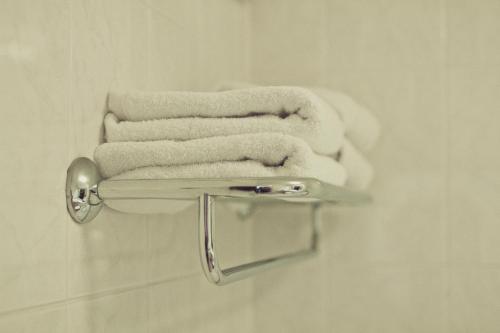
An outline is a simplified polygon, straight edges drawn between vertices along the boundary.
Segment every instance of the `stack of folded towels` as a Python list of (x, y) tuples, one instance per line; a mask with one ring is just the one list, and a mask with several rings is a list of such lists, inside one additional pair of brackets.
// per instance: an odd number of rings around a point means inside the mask
[(371, 181), (373, 174), (372, 168), (360, 152), (369, 150), (377, 139), (379, 131), (379, 124), (369, 112), (346, 95), (328, 90), (316, 88), (310, 89), (283, 86), (271, 87), (252, 87), (215, 92), (146, 92), (110, 93), (108, 101), (109, 112), (104, 119), (106, 142), (96, 148), (95, 159), (104, 177), (115, 179), (213, 178), (296, 176), (300, 177), (312, 177), (335, 185), (346, 186), (356, 189), (364, 189)]

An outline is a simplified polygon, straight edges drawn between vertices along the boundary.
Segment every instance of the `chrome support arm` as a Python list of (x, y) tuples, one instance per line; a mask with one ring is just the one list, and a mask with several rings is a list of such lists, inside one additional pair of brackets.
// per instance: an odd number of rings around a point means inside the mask
[(318, 249), (320, 221), (319, 207), (319, 203), (312, 203), (312, 214), (311, 218), (312, 226), (312, 232), (310, 244), (308, 249), (240, 265), (224, 269), (222, 269), (217, 255), (215, 241), (215, 211), (214, 196), (205, 193), (199, 197), (199, 247), (201, 263), (205, 274), (208, 280), (216, 285), (223, 285), (243, 279), (267, 269), (295, 262), (309, 257), (316, 254)]
[[(370, 195), (322, 182), (313, 178), (283, 177), (206, 179), (148, 179), (126, 180), (102, 180), (95, 163), (88, 158), (77, 158), (70, 166), (67, 173), (66, 190), (67, 210), (76, 223), (87, 223), (96, 217), (104, 204), (122, 200), (133, 200), (184, 199), (199, 199), (199, 247), (202, 266), (208, 280), (217, 285), (222, 285), (245, 278), (265, 269), (297, 261), (309, 257), (317, 252), (319, 239), (319, 207), (320, 203), (343, 204), (362, 204), (370, 201)], [(312, 210), (312, 234), (309, 248), (296, 252), (222, 269), (217, 255), (214, 234), (215, 225), (214, 210), (214, 201), (215, 197), (230, 197), (243, 200), (250, 199), (276, 199), (291, 202), (311, 203)]]

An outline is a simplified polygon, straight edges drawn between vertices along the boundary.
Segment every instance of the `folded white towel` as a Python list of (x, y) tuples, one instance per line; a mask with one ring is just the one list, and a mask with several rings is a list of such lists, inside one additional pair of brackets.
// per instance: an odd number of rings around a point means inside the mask
[(363, 190), (369, 186), (373, 178), (373, 167), (357, 149), (356, 149), (347, 139), (338, 155), (337, 161), (346, 169), (347, 177), (346, 186), (352, 189)]
[[(344, 124), (346, 137), (361, 151), (369, 151), (377, 141), (380, 134), (380, 124), (370, 111), (347, 95), (341, 92), (319, 87), (310, 87), (308, 89), (317, 95), (337, 111)], [(223, 91), (248, 88), (257, 86), (249, 83), (233, 81), (227, 81), (219, 84), (216, 88), (217, 91)]]
[(341, 92), (318, 87), (316, 88), (311, 88), (311, 90), (325, 101), (338, 112), (345, 125), (345, 130), (346, 136), (360, 151), (369, 151), (377, 141), (380, 134), (380, 124), (370, 111), (355, 101), (349, 96)]
[(326, 103), (309, 90), (297, 87), (254, 87), (222, 92), (155, 92), (113, 93), (109, 95), (108, 107), (112, 114), (108, 114), (105, 119), (106, 136), (107, 142), (169, 140), (180, 141), (237, 134), (270, 132), (286, 134), (298, 137), (307, 142), (316, 153), (323, 154), (334, 154), (341, 148), (344, 135), (343, 124), (338, 114)]
[(173, 141), (123, 142), (105, 143), (97, 147), (94, 156), (103, 176), (107, 178), (111, 177), (136, 179), (145, 178), (181, 178), (206, 177), (210, 178), (231, 177), (260, 177), (283, 176), (312, 177), (336, 185), (344, 185), (346, 178), (346, 173), (344, 168), (332, 158), (315, 154), (303, 140), (287, 135), (272, 133), (263, 134), (246, 134), (222, 137), (214, 137), (177, 142)]

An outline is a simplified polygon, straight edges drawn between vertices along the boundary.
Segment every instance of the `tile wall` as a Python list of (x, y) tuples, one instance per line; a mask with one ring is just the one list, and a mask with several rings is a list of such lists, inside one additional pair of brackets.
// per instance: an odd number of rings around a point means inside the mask
[[(110, 89), (144, 89), (159, 90), (174, 89), (211, 90), (220, 79), (249, 80), (249, 4), (243, 1), (225, 0), (202, 1), (124, 0), (55, 0), (45, 1), (1, 0), (0, 5), (0, 107), (2, 116), (0, 147), (2, 154), (0, 186), (5, 189), (1, 197), (0, 222), (0, 332), (51, 332), (215, 332), (226, 331), (253, 332), (252, 280), (223, 289), (210, 286), (203, 278), (197, 252), (197, 216), (193, 209), (170, 215), (147, 216), (123, 214), (107, 209), (92, 223), (83, 226), (72, 223), (65, 210), (64, 189), (66, 168), (75, 156), (91, 156), (102, 135), (101, 125), (107, 93)], [(251, 224), (233, 224), (234, 212), (222, 214), (221, 237), (228, 261), (244, 260), (251, 251)]]
[[(375, 198), (373, 206), (363, 209), (326, 210), (324, 214), (323, 253), (317, 265), (309, 263), (259, 277), (255, 281), (255, 323), (257, 331), (318, 332), (500, 332), (499, 278), (500, 274), (500, 230), (498, 202), (500, 195), (499, 115), (500, 101), (500, 2), (495, 0), (363, 0), (355, 1), (333, 0), (302, 1), (288, 0), (254, 0), (253, 4), (252, 29), (252, 73), (255, 81), (265, 84), (299, 84), (322, 85), (345, 91), (372, 109), (382, 123), (383, 134), (377, 148), (370, 155), (377, 173), (372, 191)], [(260, 245), (268, 229), (257, 228), (254, 243)], [(276, 308), (280, 309), (272, 319), (268, 314)]]
[[(498, 109), (500, 105), (500, 2), (496, 0), (311, 0), (197, 0), (175, 1), (153, 0), (1, 0), (0, 5), (0, 147), (1, 151), (0, 268), (0, 332), (343, 332), (496, 332), (500, 331), (500, 229), (498, 221), (500, 190), (498, 146), (500, 138)], [(75, 156), (90, 156), (101, 139), (106, 93), (112, 89), (171, 89), (210, 90), (220, 79), (273, 84), (322, 85), (346, 91), (371, 108), (380, 120), (384, 130), (378, 147), (370, 155), (378, 174), (372, 189), (376, 201), (369, 208), (324, 209), (321, 254), (315, 259), (222, 288), (211, 287), (204, 279), (198, 264), (196, 214), (193, 208), (173, 215), (130, 215), (106, 209), (94, 222), (82, 227), (70, 222), (63, 199), (66, 168)], [(277, 254), (305, 245), (309, 228), (303, 221), (308, 215), (307, 207), (260, 207), (250, 219), (240, 223), (232, 210), (220, 210), (220, 239), (224, 262), (230, 263)]]

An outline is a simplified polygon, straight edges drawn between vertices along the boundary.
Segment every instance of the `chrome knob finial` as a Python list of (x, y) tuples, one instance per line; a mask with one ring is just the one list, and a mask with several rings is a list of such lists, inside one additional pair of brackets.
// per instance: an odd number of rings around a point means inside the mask
[(72, 162), (67, 171), (66, 188), (66, 199), (68, 211), (74, 221), (78, 223), (85, 223), (91, 221), (98, 213), (102, 207), (102, 201), (98, 195), (98, 185), (101, 179), (98, 169), (93, 161), (84, 157), (79, 157)]

